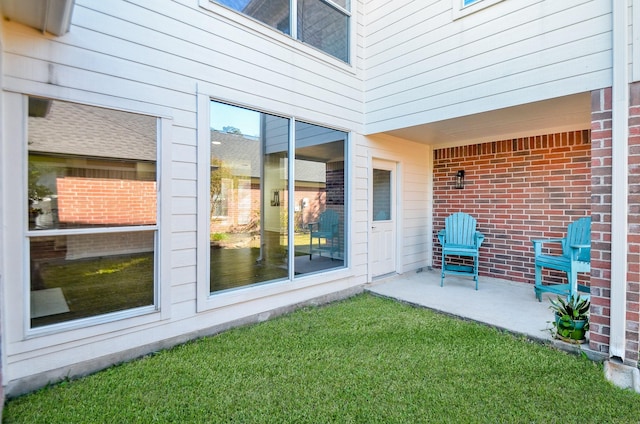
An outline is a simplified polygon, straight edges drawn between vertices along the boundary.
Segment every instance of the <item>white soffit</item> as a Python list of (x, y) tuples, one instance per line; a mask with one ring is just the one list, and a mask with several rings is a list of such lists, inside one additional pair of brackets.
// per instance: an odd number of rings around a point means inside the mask
[(18, 22), (45, 32), (58, 36), (64, 35), (69, 30), (71, 18), (75, 0), (2, 0), (2, 14), (12, 21)]
[(501, 109), (435, 122), (393, 130), (384, 132), (390, 135), (438, 147), (472, 144), (491, 141), (585, 129), (590, 129), (591, 123), (591, 96), (588, 92)]

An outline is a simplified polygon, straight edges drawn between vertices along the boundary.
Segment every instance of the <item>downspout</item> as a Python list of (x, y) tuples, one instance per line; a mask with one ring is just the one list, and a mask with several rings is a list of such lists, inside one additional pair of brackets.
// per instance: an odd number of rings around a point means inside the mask
[(610, 335), (609, 358), (614, 361), (624, 363), (626, 339), (625, 335), (626, 325), (627, 260), (628, 171), (628, 130), (629, 108), (629, 66), (628, 49), (629, 45), (628, 32), (628, 1), (613, 0), (612, 21), (612, 152), (611, 245)]

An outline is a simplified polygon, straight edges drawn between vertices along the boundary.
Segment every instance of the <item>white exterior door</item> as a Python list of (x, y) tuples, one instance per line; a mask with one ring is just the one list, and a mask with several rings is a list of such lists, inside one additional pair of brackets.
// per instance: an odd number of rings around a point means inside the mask
[(371, 178), (371, 184), (372, 202), (370, 210), (372, 211), (371, 241), (370, 248), (371, 256), (372, 276), (374, 277), (396, 272), (396, 206), (395, 173), (396, 166), (394, 162), (383, 161), (374, 159)]

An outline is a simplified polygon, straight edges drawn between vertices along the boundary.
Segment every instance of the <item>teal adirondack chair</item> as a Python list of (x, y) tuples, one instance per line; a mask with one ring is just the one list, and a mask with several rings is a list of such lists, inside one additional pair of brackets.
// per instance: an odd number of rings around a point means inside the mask
[[(536, 297), (541, 302), (543, 291), (565, 296), (575, 295), (579, 291), (589, 293), (589, 287), (577, 284), (577, 273), (582, 272), (590, 272), (591, 234), (591, 217), (583, 217), (569, 224), (567, 228), (567, 234), (566, 238), (532, 240), (535, 260), (535, 284), (534, 288)], [(567, 278), (567, 284), (557, 284), (543, 285), (542, 278), (542, 267), (566, 272)], [(561, 243), (562, 255), (543, 254), (542, 249), (544, 243)]]
[[(337, 252), (339, 248), (339, 216), (334, 210), (328, 209), (320, 214), (318, 222), (309, 223), (308, 226), (310, 233), (310, 245), (309, 258), (311, 261), (313, 252), (316, 251), (321, 255), (322, 251), (329, 251), (332, 260), (333, 258), (334, 252)], [(314, 239), (317, 239), (317, 247), (314, 248)], [(321, 239), (325, 239), (325, 244), (321, 245)]]
[[(443, 286), (445, 274), (472, 276), (475, 282), (475, 289), (478, 290), (479, 248), (485, 237), (482, 233), (476, 231), (476, 220), (471, 216), (462, 212), (458, 212), (451, 215), (445, 219), (445, 228), (438, 233), (438, 237), (439, 241), (442, 246), (442, 263), (441, 286)], [(473, 260), (473, 265), (466, 265), (446, 264), (446, 255), (453, 255), (461, 257), (471, 257)]]

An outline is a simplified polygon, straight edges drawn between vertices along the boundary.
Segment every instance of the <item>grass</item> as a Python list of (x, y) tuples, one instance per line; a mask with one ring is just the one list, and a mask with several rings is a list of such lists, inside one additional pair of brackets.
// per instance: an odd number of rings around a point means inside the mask
[(79, 380), (66, 382), (8, 401), (4, 411), (5, 423), (179, 422), (306, 423), (526, 422), (637, 423), (640, 416), (640, 394), (614, 387), (604, 379), (602, 365), (474, 323), (466, 322), (370, 295), (361, 295), (326, 307), (310, 307), (263, 323), (231, 330), (213, 337), (201, 339), (118, 366)]

